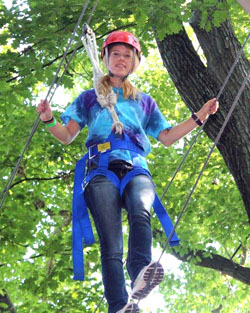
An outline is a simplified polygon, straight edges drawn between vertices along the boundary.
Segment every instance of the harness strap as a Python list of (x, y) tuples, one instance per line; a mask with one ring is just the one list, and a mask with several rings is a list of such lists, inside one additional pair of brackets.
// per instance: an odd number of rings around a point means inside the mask
[[(132, 178), (138, 175), (145, 175), (152, 179), (149, 171), (139, 166), (134, 165), (134, 169), (126, 174), (121, 181), (113, 171), (108, 170), (108, 164), (110, 152), (116, 149), (124, 149), (130, 151), (132, 159), (136, 159), (136, 155), (140, 154), (144, 156), (144, 151), (138, 146), (132, 142), (128, 136), (124, 133), (124, 140), (116, 139), (112, 132), (104, 144), (95, 145), (90, 148), (89, 152), (85, 154), (83, 158), (77, 162), (75, 169), (74, 187), (73, 194), (73, 223), (72, 227), (73, 239), (73, 262), (74, 280), (84, 280), (84, 267), (83, 244), (83, 240), (85, 245), (89, 245), (95, 242), (92, 228), (84, 196), (84, 190), (87, 185), (95, 176), (100, 175), (107, 177), (120, 191), (121, 197), (125, 188)], [(167, 212), (161, 203), (157, 195), (155, 196), (153, 207), (160, 221), (167, 236), (169, 236), (173, 228), (173, 225)], [(99, 159), (98, 167), (90, 172), (87, 176), (85, 175), (86, 161), (98, 155)], [(175, 232), (170, 242), (170, 246), (179, 245), (179, 240)]]
[(100, 144), (92, 145), (94, 146), (89, 147), (89, 158), (91, 159), (99, 155), (100, 157), (104, 159), (104, 155), (108, 152), (119, 149), (124, 149), (134, 153), (139, 154), (145, 157), (145, 153), (143, 149), (133, 142), (131, 140), (128, 135), (124, 133), (124, 139), (117, 139), (114, 134), (113, 132), (112, 132), (104, 143)]
[(83, 240), (86, 245), (94, 243), (94, 236), (87, 209), (83, 193), (82, 184), (83, 179), (85, 176), (85, 172), (86, 162), (88, 159), (88, 153), (82, 159), (77, 162), (75, 169), (74, 182), (73, 194), (73, 198), (72, 219), (73, 217), (72, 226), (72, 239), (73, 259), (74, 279), (79, 280), (84, 280), (84, 268), (83, 245)]
[[(170, 235), (174, 226), (173, 225), (168, 213), (162, 204), (157, 194), (156, 193), (153, 206), (154, 210), (158, 217), (166, 235), (169, 238)], [(170, 247), (171, 246), (174, 246), (179, 245), (180, 240), (177, 235), (175, 231), (172, 237), (169, 242)]]

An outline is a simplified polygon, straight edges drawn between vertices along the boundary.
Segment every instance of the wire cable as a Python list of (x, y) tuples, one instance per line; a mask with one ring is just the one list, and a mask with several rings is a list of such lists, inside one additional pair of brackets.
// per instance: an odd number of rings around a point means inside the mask
[[(30, 144), (34, 134), (40, 122), (40, 116), (38, 116), (35, 121), (33, 125), (23, 150), (17, 161), (16, 165), (9, 178), (2, 194), (0, 205), (0, 211), (2, 207), (6, 198), (10, 187), (17, 172), (21, 162)], [(86, 0), (85, 4), (84, 4), (76, 25), (69, 41), (66, 48), (60, 63), (55, 74), (52, 82), (46, 95), (45, 100), (47, 100), (56, 82), (63, 63), (66, 58), (67, 54), (72, 43), (78, 28), (84, 16), (88, 6), (90, 0)], [(49, 101), (51, 101), (60, 82), (64, 74), (65, 73), (70, 62), (67, 62), (66, 66), (63, 73), (57, 83), (51, 97)], [(90, 21), (96, 8), (98, 1), (99, 0), (96, 0), (89, 17), (88, 18), (88, 23), (90, 23)], [(73, 54), (74, 57), (74, 55), (76, 51), (76, 47)], [(72, 56), (71, 55), (70, 61), (71, 61), (73, 57)]]
[[(81, 36), (80, 36), (70, 57), (68, 61), (65, 56), (66, 62), (66, 64), (63, 72), (56, 84), (56, 87), (55, 87), (53, 92), (49, 100), (50, 103), (55, 93), (58, 86), (60, 85), (61, 81), (69, 66), (69, 65), (74, 57), (78, 48), (79, 44), (81, 40)], [(92, 9), (88, 18), (87, 23), (90, 23), (91, 20), (94, 12), (97, 6), (99, 0), (96, 0), (94, 5)], [(75, 28), (78, 28), (80, 23), (77, 23), (77, 27)], [(67, 57), (67, 52), (66, 55)]]
[(169, 243), (172, 238), (177, 227), (189, 203), (192, 195), (196, 188), (201, 177), (204, 172), (205, 169), (212, 154), (220, 139), (222, 134), (223, 133), (234, 110), (243, 91), (248, 80), (250, 76), (250, 70), (249, 70), (241, 85), (239, 90), (228, 113), (220, 130), (212, 146), (200, 172), (189, 194), (181, 211), (173, 228), (170, 234), (161, 254), (158, 262), (159, 262)]

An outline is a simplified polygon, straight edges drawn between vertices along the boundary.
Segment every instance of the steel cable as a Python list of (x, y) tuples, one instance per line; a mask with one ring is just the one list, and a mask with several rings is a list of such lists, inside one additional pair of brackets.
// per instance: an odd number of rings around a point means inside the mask
[(241, 95), (250, 76), (250, 69), (247, 73), (246, 77), (244, 79), (238, 92), (228, 113), (218, 134), (212, 146), (200, 172), (193, 186), (190, 191), (183, 207), (172, 230), (165, 245), (161, 254), (158, 262), (159, 262), (170, 241), (171, 240), (178, 225), (190, 201), (192, 195), (195, 190), (202, 175), (214, 150), (217, 145), (226, 126), (236, 106)]
[[(66, 58), (67, 54), (72, 43), (78, 28), (84, 16), (88, 6), (90, 0), (86, 0), (85, 4), (84, 4), (76, 25), (68, 43), (60, 63), (55, 74), (52, 82), (46, 95), (45, 100), (47, 100), (56, 82), (56, 84), (55, 88), (49, 100), (50, 101), (51, 101), (60, 82), (68, 67), (70, 62), (75, 54), (75, 53), (77, 49), (77, 45), (73, 52), (70, 59), (67, 63), (65, 67), (64, 71), (59, 80), (57, 81), (59, 73), (61, 69), (63, 63)], [(33, 124), (33, 125), (27, 140), (22, 152), (18, 159), (15, 167), (11, 174), (10, 178), (8, 180), (1, 197), (0, 207), (0, 211), (1, 209), (7, 196), (10, 187), (17, 172), (21, 162), (30, 144), (34, 134), (40, 122), (40, 117), (38, 114), (38, 116)], [(99, 0), (96, 0), (87, 21), (90, 23), (90, 21), (96, 8), (98, 1)], [(79, 39), (78, 43), (81, 40)]]

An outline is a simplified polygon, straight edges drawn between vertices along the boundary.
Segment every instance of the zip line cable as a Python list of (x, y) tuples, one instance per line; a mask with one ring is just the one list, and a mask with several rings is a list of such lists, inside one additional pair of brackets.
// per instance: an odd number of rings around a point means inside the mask
[[(0, 209), (1, 209), (7, 196), (10, 187), (17, 172), (24, 155), (28, 148), (30, 144), (34, 134), (40, 122), (40, 116), (38, 116), (35, 121), (33, 125), (23, 150), (20, 156), (19, 157), (15, 167), (5, 187), (3, 192), (2, 197), (0, 204)], [(67, 54), (72, 43), (78, 28), (84, 16), (88, 6), (90, 0), (86, 0), (85, 4), (84, 4), (76, 25), (69, 41), (66, 48), (61, 61), (59, 65), (55, 74), (52, 82), (45, 98), (45, 100), (47, 100), (55, 84), (59, 74), (61, 68), (63, 63), (66, 58)], [(50, 97), (49, 101), (51, 101), (60, 82), (68, 67), (70, 62), (67, 62), (63, 73), (57, 83), (51, 97)], [(88, 23), (90, 23), (92, 17), (97, 5), (98, 1), (98, 0), (95, 3), (88, 18)], [(76, 47), (72, 54), (70, 60), (71, 61), (77, 49)]]
[[(208, 120), (207, 118), (203, 124), (194, 138), (189, 147), (189, 148), (183, 157), (179, 165), (173, 175), (170, 181), (166, 187), (160, 199), (161, 201), (167, 193), (177, 174), (180, 170), (190, 152), (193, 146), (196, 142), (200, 134), (204, 128)], [(237, 54), (236, 57), (236, 58), (227, 75), (219, 91), (217, 97), (216, 95), (216, 100), (220, 100), (219, 99), (233, 72), (236, 65), (237, 64), (240, 57), (241, 56), (246, 45), (250, 36), (250, 31), (249, 33), (240, 49)]]
[(236, 106), (241, 95), (250, 76), (250, 70), (249, 70), (244, 80), (243, 81), (239, 90), (228, 113), (222, 126), (206, 159), (202, 168), (192, 188), (181, 211), (173, 228), (165, 245), (161, 254), (158, 262), (159, 262), (169, 243), (172, 238), (175, 231), (187, 207), (190, 201), (192, 195), (195, 190), (202, 175), (214, 150), (217, 145), (226, 126)]

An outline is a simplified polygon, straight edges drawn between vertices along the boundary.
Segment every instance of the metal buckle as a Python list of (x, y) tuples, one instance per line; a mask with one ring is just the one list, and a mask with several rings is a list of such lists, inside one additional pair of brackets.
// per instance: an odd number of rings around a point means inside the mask
[(87, 183), (85, 178), (81, 184), (82, 190), (83, 191), (85, 191), (86, 188), (89, 183), (88, 181)]
[(96, 156), (95, 153), (93, 156), (92, 153), (92, 148), (97, 145), (93, 145), (89, 147), (89, 160), (90, 160)]

